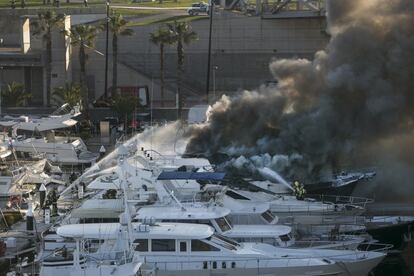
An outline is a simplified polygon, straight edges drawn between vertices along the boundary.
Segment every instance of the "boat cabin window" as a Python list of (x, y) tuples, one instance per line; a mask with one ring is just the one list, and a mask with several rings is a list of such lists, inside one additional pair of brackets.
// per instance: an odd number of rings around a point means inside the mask
[(175, 252), (175, 240), (173, 239), (153, 239), (151, 243), (152, 247), (152, 252)]
[(225, 231), (231, 230), (232, 226), (229, 222), (229, 221), (226, 217), (223, 217), (219, 218), (215, 219), (215, 220), (217, 224), (221, 230), (223, 232), (227, 232)]
[(186, 252), (187, 250), (187, 243), (185, 242), (180, 242), (179, 244), (180, 248), (180, 252)]
[(274, 221), (275, 217), (270, 210), (267, 210), (267, 211), (261, 214), (261, 217), (265, 219), (268, 223), (270, 223)]
[(199, 240), (192, 240), (191, 243), (191, 251), (197, 252), (198, 251), (219, 251), (221, 250), (209, 244)]
[(117, 223), (119, 222), (119, 218), (115, 217), (117, 218), (80, 218), (79, 221), (80, 224), (97, 223)]
[(290, 241), (290, 239), (289, 235), (282, 235), (278, 237), (282, 240), (281, 241), (285, 242)]
[(249, 198), (243, 196), (237, 193), (230, 190), (227, 190), (225, 194), (230, 197), (234, 199), (243, 200), (249, 200)]
[(233, 240), (218, 234), (214, 234), (210, 239), (213, 243), (220, 245), (227, 249), (232, 250), (236, 250), (239, 244)]
[(201, 224), (205, 224), (209, 225), (213, 227), (212, 222), (211, 224), (210, 220), (206, 220), (188, 219), (163, 219), (162, 222), (171, 222), (186, 223)]
[(146, 252), (148, 251), (148, 240), (146, 239), (138, 239), (134, 240), (134, 243), (138, 245), (135, 246), (135, 251)]

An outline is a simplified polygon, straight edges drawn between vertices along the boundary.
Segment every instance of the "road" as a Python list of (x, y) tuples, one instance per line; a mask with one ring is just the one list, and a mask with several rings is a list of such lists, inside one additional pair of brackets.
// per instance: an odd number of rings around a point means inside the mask
[(185, 10), (184, 11), (189, 7), (152, 7), (132, 6), (127, 6), (119, 5), (113, 4), (115, 5), (111, 5), (111, 7), (118, 8), (128, 9), (141, 10), (150, 10), (167, 11)]

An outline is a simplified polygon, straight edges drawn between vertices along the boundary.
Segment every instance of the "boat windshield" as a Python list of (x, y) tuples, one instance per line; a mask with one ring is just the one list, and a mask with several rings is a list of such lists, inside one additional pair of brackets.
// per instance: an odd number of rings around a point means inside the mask
[(291, 240), (291, 238), (289, 234), (285, 235), (282, 235), (278, 237), (282, 240), (280, 241), (287, 242)]
[(267, 211), (261, 214), (262, 218), (266, 220), (269, 223), (273, 222), (275, 218), (274, 214), (269, 210), (267, 210)]
[(214, 234), (209, 240), (216, 244), (229, 250), (237, 250), (237, 247), (240, 245), (235, 241), (233, 240), (218, 234)]
[(231, 230), (232, 226), (229, 221), (228, 217), (223, 217), (219, 218), (215, 219), (215, 220), (217, 224), (221, 230), (223, 232), (227, 232), (225, 231)]
[(226, 195), (234, 199), (241, 200), (250, 200), (250, 199), (240, 194), (230, 190), (229, 190), (225, 192)]

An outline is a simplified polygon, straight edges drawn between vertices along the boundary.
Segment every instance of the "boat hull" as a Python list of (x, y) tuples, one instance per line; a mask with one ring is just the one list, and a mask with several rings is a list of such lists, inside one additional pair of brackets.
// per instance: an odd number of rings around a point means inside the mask
[[(235, 269), (226, 262), (226, 268), (222, 267), (222, 261), (218, 261), (196, 262), (184, 262), (178, 263), (154, 262), (156, 263), (148, 262), (143, 264), (140, 271), (142, 276), (203, 276), (209, 276), (213, 275), (220, 276), (250, 276), (254, 275), (269, 276), (290, 276), (295, 275), (299, 276), (322, 275), (342, 275), (365, 276), (383, 260), (384, 255), (379, 255), (376, 257), (351, 261), (339, 261), (324, 265), (300, 266), (295, 266), (293, 263), (278, 267), (265, 267), (260, 268), (256, 265), (256, 267), (252, 267), (252, 263), (248, 266), (237, 268), (238, 262)], [(264, 264), (267, 260), (260, 260), (257, 264)], [(198, 266), (193, 268), (190, 266)]]

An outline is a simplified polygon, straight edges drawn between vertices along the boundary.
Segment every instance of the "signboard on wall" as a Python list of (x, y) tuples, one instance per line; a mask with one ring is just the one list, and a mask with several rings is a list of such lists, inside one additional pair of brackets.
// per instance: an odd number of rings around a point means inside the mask
[(110, 140), (110, 125), (109, 121), (100, 121), (100, 127), (101, 143), (105, 144), (109, 144)]

